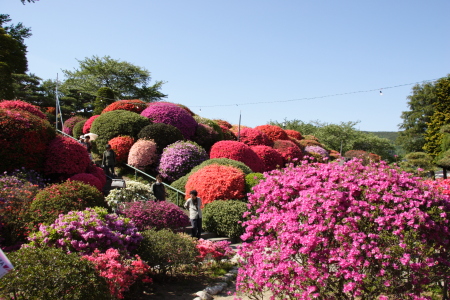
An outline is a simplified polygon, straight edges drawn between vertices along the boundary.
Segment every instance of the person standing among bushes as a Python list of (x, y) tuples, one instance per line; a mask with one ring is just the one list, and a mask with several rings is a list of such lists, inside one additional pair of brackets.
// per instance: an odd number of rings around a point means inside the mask
[(91, 160), (92, 162), (92, 155), (91, 153), (92, 145), (90, 141), (90, 136), (86, 134), (85, 136), (84, 134), (84, 144), (86, 148), (88, 153)]
[(183, 207), (189, 211), (189, 217), (191, 222), (192, 228), (191, 236), (199, 239), (201, 235), (202, 229), (202, 214), (201, 207), (202, 203), (200, 197), (197, 197), (198, 194), (196, 190), (191, 190), (190, 193), (191, 198), (189, 198), (185, 203)]
[(106, 148), (106, 149), (103, 154), (102, 163), (102, 167), (104, 168), (105, 172), (108, 176), (115, 177), (115, 172), (116, 156), (114, 150), (112, 150), (110, 145), (108, 144), (107, 143)]
[(164, 185), (162, 182), (162, 177), (159, 173), (156, 177), (156, 182), (154, 183), (153, 184), (151, 188), (152, 192), (156, 199), (156, 201), (165, 201), (166, 193)]

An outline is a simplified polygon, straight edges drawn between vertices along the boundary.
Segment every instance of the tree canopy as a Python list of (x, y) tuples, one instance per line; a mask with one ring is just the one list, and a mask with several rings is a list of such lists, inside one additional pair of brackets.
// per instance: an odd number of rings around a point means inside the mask
[(62, 70), (66, 77), (65, 81), (62, 85), (61, 90), (65, 92), (69, 90), (74, 90), (94, 96), (97, 96), (97, 92), (100, 88), (105, 87), (110, 88), (113, 92), (116, 99), (139, 99), (149, 102), (160, 100), (168, 96), (159, 91), (164, 81), (156, 81), (153, 85), (149, 85), (151, 79), (150, 72), (143, 68), (134, 65), (128, 62), (114, 59), (109, 56), (100, 57), (99, 56), (87, 57), (82, 60), (78, 60), (79, 64), (79, 68), (72, 71), (68, 70)]

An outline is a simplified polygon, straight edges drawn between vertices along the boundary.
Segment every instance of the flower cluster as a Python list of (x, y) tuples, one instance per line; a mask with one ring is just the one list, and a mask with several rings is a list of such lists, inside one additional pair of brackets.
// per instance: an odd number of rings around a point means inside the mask
[(170, 181), (174, 181), (181, 177), (185, 175), (194, 167), (198, 165), (209, 158), (205, 150), (197, 144), (193, 142), (186, 142), (180, 141), (166, 147), (163, 152), (161, 157), (160, 162), (158, 169), (159, 172), (162, 176)]
[(208, 260), (212, 259), (216, 261), (220, 261), (222, 259), (227, 259), (231, 258), (234, 254), (234, 250), (230, 246), (230, 241), (222, 241), (214, 242), (210, 240), (199, 239), (196, 246), (200, 253), (200, 254), (197, 258), (201, 261)]
[(108, 143), (114, 151), (116, 155), (116, 162), (120, 163), (124, 163), (127, 162), (130, 150), (134, 143), (134, 138), (133, 138), (129, 136), (121, 136), (111, 139)]
[(242, 142), (250, 146), (255, 146), (259, 145), (270, 146), (270, 148), (273, 144), (273, 141), (269, 139), (269, 137), (263, 132), (259, 130), (250, 128), (242, 128), (240, 132), (240, 142)]
[(0, 109), (11, 109), (28, 111), (30, 113), (42, 119), (43, 119), (47, 120), (47, 116), (36, 106), (26, 102), (19, 100), (2, 100), (4, 101), (0, 101)]
[(157, 151), (157, 146), (155, 142), (151, 140), (147, 140), (139, 139), (131, 148), (128, 157), (128, 164), (138, 168), (144, 168), (151, 165), (156, 163), (158, 158)]
[(313, 154), (314, 153), (319, 155), (323, 157), (321, 158), (329, 157), (329, 152), (323, 148), (319, 146), (308, 146), (304, 148), (307, 153)]
[(103, 185), (97, 177), (92, 174), (84, 173), (79, 173), (70, 177), (69, 180), (75, 181), (79, 181), (90, 185), (96, 188), (101, 192), (103, 191)]
[(146, 109), (147, 105), (144, 101), (136, 99), (132, 100), (121, 100), (114, 102), (106, 107), (102, 112), (102, 114), (108, 112), (116, 110), (124, 110), (134, 112), (139, 114), (140, 113), (144, 110)]
[(303, 154), (301, 149), (295, 144), (292, 141), (288, 140), (275, 140), (273, 148), (280, 152), (286, 162), (298, 161), (299, 160), (303, 158)]
[(152, 191), (151, 190), (150, 185), (141, 183), (136, 181), (130, 180), (126, 182), (126, 187), (121, 189), (117, 189), (111, 190), (105, 198), (106, 202), (107, 202), (108, 206), (115, 210), (123, 203), (136, 201), (149, 200), (151, 196)]
[(273, 171), (254, 188), (254, 194), (249, 196), (249, 210), (255, 212), (251, 219), (245, 222), (246, 231), (242, 239), (252, 239), (252, 243), (244, 243), (238, 252), (242, 257), (242, 266), (238, 275), (237, 286), (240, 291), (254, 293), (269, 290), (282, 298), (297, 299), (328, 298), (333, 294), (333, 299), (390, 299), (390, 295), (395, 295), (396, 299), (426, 299), (422, 295), (424, 286), (437, 283), (446, 276), (450, 266), (448, 258), (450, 197), (428, 187), (410, 175), (383, 163), (366, 166), (355, 160), (342, 165), (338, 163), (322, 164), (306, 164)]
[(241, 142), (235, 141), (219, 141), (212, 146), (210, 153), (210, 158), (227, 158), (243, 162), (248, 166), (255, 172), (262, 172), (264, 168), (263, 163), (257, 154), (247, 145)]
[(282, 155), (279, 151), (272, 148), (268, 146), (260, 145), (258, 146), (252, 146), (251, 149), (256, 153), (263, 163), (264, 164), (264, 168), (263, 170), (264, 172), (273, 170), (277, 168), (280, 168), (284, 166), (284, 159)]
[[(245, 187), (245, 176), (243, 172), (235, 167), (213, 164), (211, 164), (200, 169), (190, 176), (186, 184), (185, 189), (186, 191), (197, 190), (200, 198), (201, 197), (203, 206), (215, 200), (238, 199), (242, 199), (246, 196), (244, 195)], [(188, 193), (185, 198), (189, 198)]]
[(36, 247), (50, 246), (63, 249), (68, 252), (78, 252), (84, 254), (91, 254), (97, 249), (103, 252), (110, 248), (117, 249), (127, 255), (138, 246), (142, 238), (132, 221), (116, 214), (108, 214), (106, 209), (97, 207), (95, 208), (87, 208), (83, 211), (71, 211), (64, 215), (61, 214), (50, 226), (41, 225), (38, 232), (34, 233), (28, 237), (29, 242), (29, 246)]
[(229, 129), (233, 126), (228, 122), (224, 120), (218, 119), (213, 120), (220, 126), (223, 126)]
[(84, 134), (90, 133), (90, 131), (92, 124), (95, 120), (95, 119), (99, 117), (101, 115), (95, 115), (91, 117), (84, 123), (82, 131), (83, 131), (83, 135)]
[(294, 138), (297, 140), (301, 140), (303, 138), (300, 132), (299, 132), (295, 130), (285, 129), (284, 131), (286, 132), (289, 137)]
[(150, 269), (148, 265), (140, 259), (140, 258), (137, 254), (134, 259), (124, 259), (116, 249), (110, 248), (105, 253), (101, 253), (96, 249), (93, 254), (84, 256), (82, 257), (93, 263), (95, 267), (102, 277), (106, 278), (111, 294), (120, 299), (124, 299), (124, 292), (128, 291), (131, 285), (139, 279), (146, 283), (150, 283), (153, 281), (148, 276)]
[(170, 202), (162, 201), (155, 202), (151, 201), (143, 202), (140, 201), (136, 202), (131, 202), (125, 203), (118, 213), (132, 220), (139, 231), (151, 229), (159, 230), (164, 229), (169, 229), (173, 231), (178, 231), (184, 227), (188, 226), (190, 224), (188, 216), (176, 205)]
[(194, 135), (197, 127), (197, 123), (191, 115), (187, 111), (180, 107), (169, 103), (161, 103), (157, 102), (151, 105), (140, 114), (150, 119), (154, 123), (161, 123), (168, 124), (174, 126), (180, 130), (183, 135), (185, 139), (191, 139)]
[(263, 132), (268, 136), (270, 140), (274, 141), (279, 140), (289, 140), (289, 136), (288, 135), (283, 129), (278, 126), (274, 125), (261, 125), (254, 128)]
[[(73, 116), (65, 121), (63, 127), (63, 132), (67, 134), (72, 136), (73, 134), (73, 129), (75, 125), (79, 122), (86, 120), (87, 119), (81, 116)], [(76, 138), (78, 138), (77, 136)]]
[(49, 143), (48, 149), (45, 155), (45, 159), (44, 172), (47, 174), (60, 174), (71, 175), (84, 172), (90, 163), (90, 159), (86, 148), (81, 144), (71, 138), (60, 136), (58, 136)]

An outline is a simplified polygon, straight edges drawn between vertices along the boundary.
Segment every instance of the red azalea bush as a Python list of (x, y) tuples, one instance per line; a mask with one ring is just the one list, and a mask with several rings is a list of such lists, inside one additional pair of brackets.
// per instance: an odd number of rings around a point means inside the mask
[(138, 99), (135, 99), (131, 100), (121, 100), (114, 102), (106, 107), (102, 112), (102, 114), (108, 112), (116, 110), (124, 110), (134, 112), (139, 114), (144, 110), (146, 109), (147, 105), (148, 104), (143, 101)]
[(256, 186), (253, 194), (249, 196), (249, 213), (251, 219), (245, 222), (246, 232), (241, 239), (251, 239), (251, 243), (244, 243), (238, 253), (242, 258), (237, 281), (238, 290), (253, 295), (268, 291), (284, 299), (432, 299), (424, 291), (428, 288), (448, 279), (449, 265), (449, 229), (450, 197), (430, 188), (409, 174), (390, 167), (384, 163), (364, 166), (357, 160), (342, 165), (338, 163), (322, 164), (305, 164), (274, 171)]
[(131, 148), (128, 157), (128, 164), (137, 168), (144, 168), (152, 165), (156, 163), (158, 158), (157, 150), (157, 146), (155, 142), (151, 140), (147, 140), (139, 139)]
[(223, 136), (223, 140), (237, 140), (237, 138), (235, 134), (228, 128), (226, 126), (220, 125), (219, 125), (222, 131)]
[(194, 135), (197, 127), (197, 123), (195, 120), (187, 111), (180, 107), (169, 103), (160, 103), (158, 102), (151, 105), (143, 111), (142, 111), (141, 115), (148, 118), (154, 123), (161, 123), (168, 124), (174, 126), (180, 130), (183, 135), (185, 139), (191, 139)]
[[(185, 189), (187, 191), (196, 190), (201, 198), (203, 207), (207, 204), (215, 200), (224, 199), (243, 199), (245, 196), (245, 174), (240, 170), (234, 167), (221, 165), (212, 164), (202, 168), (190, 176), (186, 184)], [(186, 200), (190, 195), (186, 192)]]
[(39, 171), (43, 170), (44, 159), (48, 144), (55, 136), (55, 129), (51, 127), (50, 123), (46, 120), (40, 118), (32, 114), (27, 111), (19, 110), (0, 109), (0, 172), (9, 171), (23, 167)]
[(303, 154), (301, 149), (291, 141), (289, 140), (275, 140), (273, 148), (279, 151), (283, 157), (285, 161), (285, 162), (298, 161), (303, 158)]
[(134, 143), (134, 138), (133, 138), (129, 136), (120, 136), (112, 139), (108, 142), (108, 143), (114, 151), (116, 155), (116, 162), (120, 163), (124, 163), (127, 162), (129, 152)]
[(231, 124), (228, 122), (224, 120), (219, 119), (215, 119), (212, 121), (214, 121), (220, 126), (221, 126), (225, 127), (229, 129), (232, 128), (232, 124)]
[(61, 136), (58, 136), (52, 140), (49, 145), (45, 157), (45, 163), (44, 170), (45, 174), (73, 175), (79, 173), (83, 173), (91, 162), (89, 155), (85, 147), (78, 142), (70, 138)]
[(85, 134), (90, 133), (90, 129), (92, 125), (92, 124), (96, 118), (97, 118), (101, 115), (95, 115), (91, 117), (85, 122), (85, 124), (83, 126), (83, 133)]
[(19, 100), (2, 100), (0, 103), (0, 109), (17, 109), (27, 111), (32, 114), (42, 119), (43, 119), (47, 120), (47, 116), (41, 111), (39, 107), (36, 106), (26, 102)]
[(281, 153), (278, 151), (268, 146), (260, 145), (258, 146), (252, 146), (251, 148), (258, 156), (262, 161), (264, 165), (264, 172), (270, 171), (275, 169), (284, 167), (284, 159)]
[(80, 173), (70, 177), (69, 180), (75, 181), (79, 181), (90, 185), (97, 188), (101, 193), (103, 190), (103, 185), (97, 177), (92, 174), (84, 173)]
[(89, 164), (85, 171), (85, 173), (91, 174), (95, 176), (100, 182), (102, 187), (106, 184), (106, 176), (104, 170), (100, 167), (94, 164)]
[(212, 146), (210, 153), (210, 158), (227, 158), (235, 160), (242, 162), (251, 168), (253, 172), (263, 172), (264, 167), (263, 163), (259, 157), (250, 147), (245, 144), (241, 142), (235, 141), (219, 141)]
[(301, 141), (302, 137), (301, 133), (295, 130), (285, 129), (284, 130), (287, 134), (290, 137), (294, 138)]
[(278, 126), (274, 125), (261, 125), (254, 128), (263, 132), (268, 136), (270, 140), (274, 141), (279, 140), (289, 140), (289, 136), (288, 135), (283, 129)]
[[(62, 131), (67, 134), (72, 136), (73, 134), (73, 129), (75, 125), (79, 122), (86, 120), (87, 119), (81, 116), (75, 116), (68, 119), (64, 122), (63, 129)], [(78, 138), (77, 136), (76, 138)]]
[(242, 128), (240, 132), (240, 139), (239, 141), (244, 143), (250, 146), (255, 146), (259, 145), (270, 146), (270, 148), (273, 144), (273, 141), (269, 139), (269, 137), (263, 132), (259, 130), (250, 128)]

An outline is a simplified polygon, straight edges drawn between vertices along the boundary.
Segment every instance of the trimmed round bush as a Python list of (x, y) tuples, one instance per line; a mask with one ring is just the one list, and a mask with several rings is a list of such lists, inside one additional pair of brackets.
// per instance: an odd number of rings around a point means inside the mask
[(8, 110), (9, 109), (26, 111), (42, 119), (47, 120), (47, 116), (41, 111), (39, 107), (23, 101), (19, 100), (4, 100), (0, 101), (0, 109), (4, 109)]
[(128, 202), (148, 200), (154, 200), (155, 198), (152, 193), (151, 187), (149, 184), (145, 184), (137, 181), (127, 180), (125, 188), (111, 190), (105, 198), (106, 202), (107, 202), (108, 206), (115, 210), (124, 203)]
[(157, 147), (159, 153), (161, 153), (165, 147), (176, 142), (184, 139), (183, 135), (179, 129), (171, 125), (162, 123), (156, 123), (145, 126), (139, 133), (137, 138), (142, 139), (152, 140), (156, 143)]
[(303, 158), (303, 153), (301, 149), (291, 141), (289, 140), (275, 140), (273, 148), (279, 151), (283, 157), (285, 162), (297, 162)]
[(31, 219), (35, 224), (44, 223), (53, 223), (60, 214), (65, 214), (73, 210), (83, 210), (88, 207), (94, 207), (96, 206), (103, 207), (107, 206), (104, 200), (104, 197), (97, 188), (79, 181), (67, 181), (62, 183), (49, 186), (37, 193), (31, 205), (31, 211), (30, 213)]
[(235, 141), (219, 141), (212, 146), (210, 153), (210, 158), (227, 158), (243, 162), (248, 166), (255, 172), (263, 172), (264, 168), (264, 164), (259, 157), (250, 147), (245, 144), (241, 142)]
[(263, 125), (255, 127), (255, 129), (259, 130), (265, 133), (269, 138), (271, 140), (274, 142), (277, 140), (289, 140), (289, 136), (288, 135), (283, 129), (278, 126), (274, 125)]
[(197, 125), (197, 123), (193, 117), (185, 110), (183, 108), (165, 103), (155, 103), (144, 110), (141, 115), (149, 119), (154, 123), (161, 123), (168, 124), (174, 126), (180, 130), (183, 135), (185, 139), (190, 139), (194, 136)]
[(383, 163), (364, 166), (359, 161), (351, 161), (342, 165), (338, 163), (320, 164), (309, 164), (273, 171), (254, 188), (254, 194), (249, 196), (249, 210), (253, 211), (251, 219), (243, 223), (246, 230), (242, 240), (252, 239), (252, 243), (244, 243), (238, 251), (242, 264), (237, 280), (238, 290), (245, 293), (258, 293), (264, 291), (276, 293), (278, 298), (297, 299), (330, 299), (330, 294), (336, 299), (425, 299), (424, 290), (441, 281), (442, 275), (448, 272), (448, 246), (450, 202), (449, 196), (427, 186), (416, 178)]
[(155, 202), (151, 201), (143, 202), (140, 201), (136, 202), (129, 202), (124, 204), (118, 213), (132, 220), (139, 231), (151, 229), (160, 230), (165, 229), (169, 229), (173, 231), (178, 231), (183, 228), (190, 225), (189, 217), (176, 205), (170, 202), (162, 201)]
[(232, 124), (231, 124), (227, 121), (219, 119), (215, 119), (212, 121), (215, 121), (218, 125), (222, 127), (223, 126), (229, 129), (232, 128)]
[(75, 124), (75, 126), (73, 128), (73, 137), (76, 137), (74, 138), (79, 139), (80, 136), (84, 134), (83, 132), (83, 128), (87, 120), (83, 120)]
[(328, 158), (329, 156), (329, 155), (328, 151), (323, 148), (319, 146), (308, 146), (304, 148), (307, 153), (313, 154), (314, 153), (319, 155), (323, 158)]
[[(168, 193), (168, 197), (167, 199), (174, 203), (178, 205), (182, 205), (184, 202), (183, 195), (181, 195), (174, 191), (170, 189), (166, 189), (167, 195)], [(184, 176), (183, 176), (171, 183), (171, 186), (176, 189), (184, 193), (186, 193), (185, 188), (185, 186), (189, 177), (190, 176), (186, 175)]]
[(246, 193), (252, 193), (253, 191), (253, 187), (257, 185), (263, 178), (264, 180), (264, 175), (260, 173), (250, 173), (245, 176), (245, 185)]
[(196, 247), (196, 241), (185, 233), (175, 233), (167, 229), (163, 229), (158, 231), (154, 230), (149, 230), (142, 232), (143, 239), (139, 247), (136, 252), (141, 258), (144, 261), (156, 271), (158, 271), (164, 274), (168, 272), (173, 273), (180, 267), (184, 265), (190, 265), (196, 262), (196, 259), (199, 253)]
[(98, 138), (94, 142), (98, 153), (103, 153), (108, 142), (115, 137), (124, 135), (136, 138), (141, 129), (150, 124), (148, 119), (134, 112), (122, 110), (116, 110), (104, 113), (97, 117), (92, 124), (90, 132), (97, 134)]
[(113, 111), (118, 110), (123, 110), (133, 112), (139, 114), (144, 110), (146, 109), (147, 105), (147, 103), (141, 100), (137, 99), (134, 99), (130, 100), (119, 100), (108, 105), (102, 112), (102, 114)]
[(284, 166), (284, 159), (281, 153), (278, 151), (270, 147), (261, 145), (259, 146), (252, 146), (251, 148), (258, 156), (262, 161), (264, 165), (263, 172), (264, 170), (264, 172), (273, 170), (277, 168), (280, 168)]
[(10, 110), (0, 109), (0, 172), (11, 171), (15, 169), (23, 167), (39, 171), (43, 169), (44, 158), (48, 143), (55, 137), (55, 130), (48, 121), (40, 118), (26, 111), (20, 110)]
[(223, 140), (231, 140), (236, 141), (237, 139), (236, 135), (228, 128), (224, 126), (220, 126), (222, 130), (223, 138)]
[(195, 119), (197, 123), (209, 126), (210, 127), (216, 132), (218, 136), (218, 140), (222, 140), (223, 139), (223, 135), (222, 130), (218, 123), (213, 120), (209, 119), (197, 115), (193, 117)]
[(140, 139), (131, 147), (128, 157), (128, 164), (137, 168), (144, 168), (155, 164), (158, 158), (157, 149), (156, 143), (150, 140), (146, 140)]
[(103, 185), (101, 182), (95, 175), (86, 173), (78, 173), (80, 174), (76, 174), (70, 177), (69, 180), (75, 181), (79, 181), (90, 185), (96, 188), (101, 192), (103, 191)]
[(284, 130), (287, 134), (290, 137), (294, 138), (298, 140), (301, 140), (303, 138), (300, 132), (296, 131), (297, 130), (284, 129)]
[[(186, 191), (197, 190), (199, 197), (201, 197), (203, 206), (216, 200), (223, 199), (241, 199), (245, 198), (244, 192), (245, 190), (245, 176), (243, 172), (235, 167), (213, 164), (202, 168), (190, 176), (186, 184), (185, 189)], [(186, 200), (191, 196), (186, 193)]]
[(243, 216), (247, 209), (247, 204), (241, 201), (235, 200), (218, 200), (211, 203), (207, 204), (202, 212), (203, 216), (204, 231), (212, 232), (220, 236), (224, 236), (233, 239), (237, 239), (244, 233), (244, 229), (241, 223), (246, 220)]
[(206, 152), (202, 147), (197, 144), (193, 142), (186, 142), (180, 141), (166, 147), (163, 152), (161, 156), (160, 163), (158, 169), (159, 173), (165, 178), (172, 182), (185, 175), (194, 167), (198, 165), (209, 158)]
[(219, 135), (214, 129), (207, 125), (199, 123), (196, 130), (195, 134), (192, 138), (192, 140), (201, 146), (207, 151), (209, 152), (213, 144), (220, 140)]
[(83, 134), (91, 133), (90, 132), (90, 131), (92, 124), (93, 123), (95, 119), (96, 119), (101, 115), (95, 115), (93, 116), (86, 120), (86, 121), (83, 126)]
[(128, 156), (131, 148), (135, 142), (134, 138), (133, 138), (129, 136), (121, 136), (111, 139), (108, 143), (114, 151), (116, 155), (116, 163), (126, 163), (128, 160)]
[(304, 149), (305, 147), (310, 146), (318, 146), (323, 147), (323, 145), (319, 142), (315, 140), (309, 139), (303, 139), (298, 141), (298, 142), (300, 145), (300, 147)]
[(45, 165), (44, 170), (45, 174), (61, 174), (70, 176), (79, 173), (84, 173), (91, 161), (87, 150), (83, 145), (68, 137), (58, 136), (52, 140), (49, 145), (45, 157)]
[(81, 259), (77, 253), (67, 254), (60, 249), (50, 248), (23, 248), (15, 252), (9, 253), (8, 257), (15, 268), (0, 280), (0, 298), (5, 299), (11, 299), (12, 294), (20, 295), (20, 299), (35, 299), (58, 300), (64, 299), (71, 300), (110, 300), (111, 296), (105, 279), (98, 274), (93, 266), (89, 261)]
[(339, 159), (341, 158), (341, 156), (339, 152), (335, 150), (330, 150), (329, 155), (332, 160)]
[(240, 139), (239, 141), (244, 143), (248, 145), (249, 146), (255, 146), (259, 145), (270, 146), (270, 148), (273, 144), (273, 141), (269, 139), (269, 137), (263, 132), (259, 130), (251, 128), (242, 128), (240, 132)]
[(85, 173), (91, 174), (95, 176), (100, 182), (102, 187), (106, 184), (106, 176), (104, 170), (100, 167), (99, 167), (94, 164), (89, 164), (87, 168), (86, 169)]
[[(86, 120), (87, 119), (81, 116), (73, 116), (65, 121), (63, 125), (63, 129), (62, 131), (67, 134), (73, 136), (73, 129), (75, 125), (79, 122)], [(79, 138), (77, 137), (75, 136), (75, 138)]]
[(248, 174), (253, 172), (252, 171), (248, 166), (243, 163), (242, 162), (226, 158), (213, 158), (215, 159), (210, 159), (203, 162), (199, 165), (193, 168), (187, 175), (188, 176), (192, 175), (193, 174), (204, 167), (210, 165), (215, 164), (227, 166), (231, 166), (241, 170), (244, 174)]

